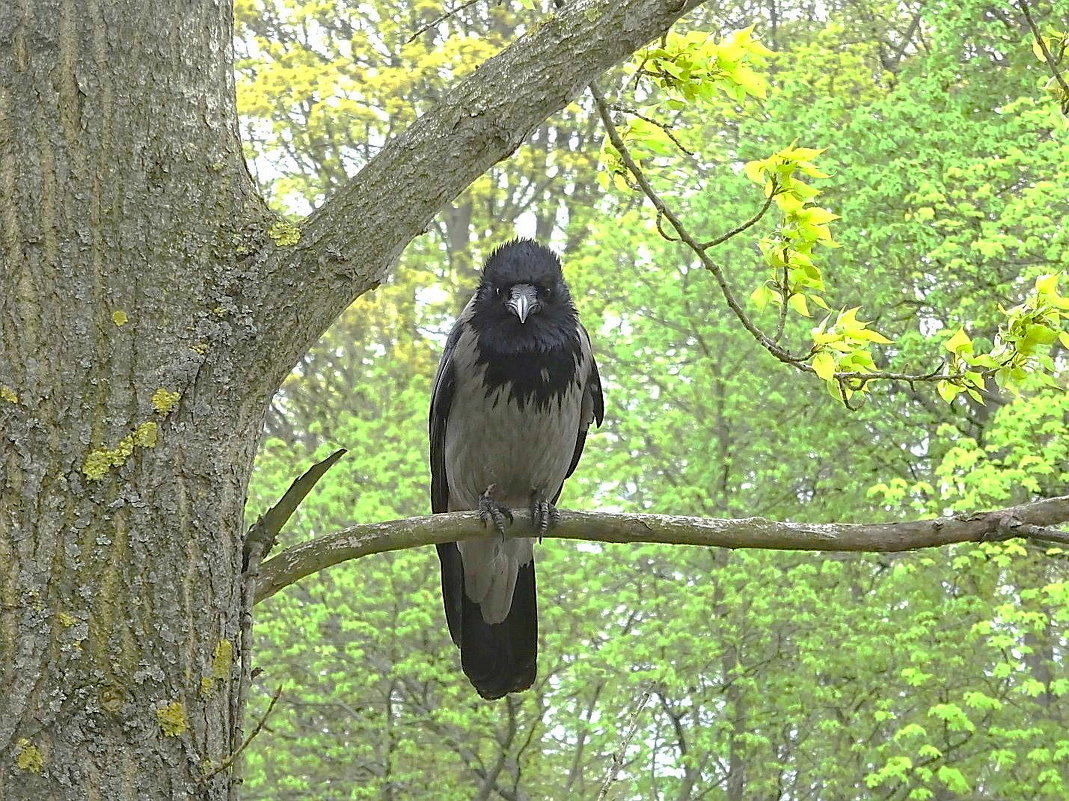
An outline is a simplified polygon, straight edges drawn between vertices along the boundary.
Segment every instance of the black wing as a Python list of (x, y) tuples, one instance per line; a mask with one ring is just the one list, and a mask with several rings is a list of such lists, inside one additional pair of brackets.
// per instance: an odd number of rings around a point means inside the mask
[[(445, 447), (446, 429), (456, 385), (455, 367), (453, 359), (455, 348), (462, 331), (462, 322), (458, 320), (448, 336), (433, 384), (429, 416), (429, 456), (431, 475), (431, 504), (433, 513), (448, 512), (449, 490), (445, 465)], [(451, 638), (457, 646), (461, 646), (461, 625), (464, 609), (463, 580), (463, 567), (456, 543), (444, 543), (436, 546), (441, 563), (441, 579), (444, 605)]]
[[(593, 356), (588, 337), (584, 329), (580, 325), (583, 352), (590, 360), (590, 372), (584, 390), (584, 395), (582, 405), (582, 411), (573, 454), (565, 479), (572, 475), (584, 450), (587, 433), (592, 421), (600, 427), (604, 416), (604, 400), (600, 376)], [(556, 504), (563, 490), (563, 482), (551, 502)]]
[(599, 372), (590, 347), (589, 338), (583, 328), (582, 333), (582, 347), (586, 356), (590, 359), (590, 373), (585, 387), (581, 418), (573, 456), (565, 478), (570, 477), (576, 468), (585, 446), (586, 436), (591, 422), (595, 422), (599, 427), (603, 421), (604, 413), (604, 397)]
[(462, 329), (462, 325), (459, 321), (450, 332), (433, 384), (429, 418), (429, 453), (431, 476), (431, 504), (433, 513), (448, 512), (449, 491), (445, 467), (445, 440), (447, 423), (455, 390), (455, 370), (453, 362), (453, 353)]

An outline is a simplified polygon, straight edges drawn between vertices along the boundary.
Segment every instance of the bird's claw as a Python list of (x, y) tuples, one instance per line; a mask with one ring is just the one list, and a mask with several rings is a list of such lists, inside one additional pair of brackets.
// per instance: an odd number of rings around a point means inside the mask
[(560, 514), (554, 505), (546, 499), (542, 491), (533, 491), (531, 498), (531, 513), (532, 521), (538, 532), (538, 538), (540, 544), (547, 531), (559, 522)]
[(492, 483), (480, 497), (478, 512), (484, 528), (489, 521), (493, 522), (494, 527), (503, 539), (506, 535), (505, 526), (505, 519), (511, 525), (513, 521), (513, 515), (510, 508), (495, 500), (491, 494), (496, 487)]

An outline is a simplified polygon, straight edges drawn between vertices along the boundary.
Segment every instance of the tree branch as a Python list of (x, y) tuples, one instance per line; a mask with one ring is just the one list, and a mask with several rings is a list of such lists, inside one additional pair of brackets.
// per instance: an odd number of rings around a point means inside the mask
[[(1069, 545), (1069, 533), (1051, 527), (1069, 521), (1069, 496), (1061, 496), (999, 510), (908, 522), (875, 524), (817, 524), (773, 521), (762, 518), (726, 519), (688, 517), (668, 515), (593, 513), (560, 511), (560, 521), (548, 536), (601, 542), (683, 544), (721, 547), (856, 552), (895, 552), (967, 542), (1000, 541), (1020, 536), (1041, 542)], [(363, 524), (290, 547), (264, 563), (255, 602), (262, 601), (305, 576), (336, 564), (376, 553), (485, 536), (487, 532), (476, 512), (456, 512), (379, 523)], [(529, 512), (515, 510), (515, 526), (523, 533), (531, 526)]]
[(594, 78), (664, 32), (681, 16), (706, 0), (579, 0), (547, 16), (527, 35), (478, 67), (436, 106), (390, 142), (345, 187), (301, 224), (299, 242), (271, 249), (260, 280), (250, 289), (260, 296), (255, 310), (257, 330), (276, 332), (274, 337), (250, 337), (252, 376), (270, 392), (313, 341), (357, 297), (381, 283), (407, 243), (424, 230), (434, 215), (486, 170), (515, 151), (538, 124), (573, 100)]
[[(702, 244), (690, 233), (681, 220), (656, 192), (643, 170), (631, 154), (612, 119), (610, 107), (596, 85), (592, 83), (589, 88), (608, 138), (636, 185), (657, 211), (657, 229), (666, 240), (682, 242), (695, 254), (705, 268), (714, 278), (727, 305), (742, 325), (761, 346), (778, 360), (800, 371), (816, 374), (816, 370), (809, 361), (818, 351), (815, 346), (803, 354), (793, 353), (778, 343), (785, 320), (788, 287), (783, 287), (784, 296), (776, 335), (770, 337), (758, 326), (745, 310), (731, 288), (722, 267), (710, 257), (706, 251), (755, 224), (766, 212), (777, 190), (777, 185), (773, 181), (766, 203), (754, 218), (721, 237)], [(953, 373), (942, 373), (940, 368), (929, 373), (911, 374), (877, 370), (866, 372), (836, 370), (831, 376), (839, 383), (844, 405), (853, 411), (860, 406), (850, 405), (846, 390), (863, 388), (868, 382), (884, 380), (911, 383), (915, 382), (956, 381), (964, 375), (964, 371)], [(986, 377), (996, 373), (1000, 367), (989, 367), (975, 370), (980, 375)], [(662, 220), (667, 220), (678, 237), (668, 236), (662, 228)]]
[(1058, 68), (1058, 62), (1061, 58), (1056, 58), (1051, 52), (1047, 45), (1046, 41), (1042, 35), (1030, 12), (1030, 8), (1026, 0), (1018, 0), (1018, 5), (1024, 16), (1035, 41), (1044, 57), (1044, 61), (1061, 90), (1061, 110), (1064, 115), (1069, 115), (1069, 86)]

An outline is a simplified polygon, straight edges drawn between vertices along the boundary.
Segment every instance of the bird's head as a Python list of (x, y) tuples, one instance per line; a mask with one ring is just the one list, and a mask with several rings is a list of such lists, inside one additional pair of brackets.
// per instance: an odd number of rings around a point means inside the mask
[(477, 311), (485, 322), (515, 328), (538, 330), (551, 326), (558, 326), (575, 320), (575, 312), (557, 254), (532, 240), (518, 239), (506, 243), (495, 249), (487, 259), (476, 299)]

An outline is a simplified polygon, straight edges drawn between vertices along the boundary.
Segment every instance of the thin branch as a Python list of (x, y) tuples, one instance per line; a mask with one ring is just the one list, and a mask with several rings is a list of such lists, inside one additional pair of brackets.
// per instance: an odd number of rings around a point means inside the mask
[(742, 324), (763, 347), (782, 361), (793, 363), (793, 355), (775, 343), (753, 324), (735, 297), (720, 266), (713, 262), (700, 243), (694, 239), (671, 209), (661, 200), (631, 155), (611, 118), (611, 113), (603, 95), (595, 85), (591, 84), (589, 88), (610, 141), (639, 186), (655, 208), (659, 216), (667, 219), (681, 240), (696, 254), (706, 268), (715, 278), (728, 305)]
[(406, 40), (405, 44), (409, 44), (426, 32), (471, 6), (481, 0), (469, 0), (456, 7), (448, 10), (432, 21), (419, 28)]
[(881, 59), (884, 67), (893, 73), (897, 73), (898, 69), (908, 47), (920, 26), (924, 11), (924, 4), (922, 3), (913, 17), (900, 45), (894, 55), (889, 59)]
[(771, 180), (771, 187), (763, 204), (756, 214), (745, 222), (722, 235), (699, 246), (704, 250), (715, 247), (742, 233), (754, 225), (762, 219), (769, 209), (776, 195), (781, 191), (774, 176)]
[[(667, 220), (683, 243), (698, 257), (704, 267), (715, 279), (727, 304), (742, 325), (762, 347), (777, 359), (802, 371), (816, 374), (816, 370), (807, 362), (816, 351), (815, 347), (803, 355), (794, 354), (780, 345), (757, 326), (742, 307), (727, 281), (723, 268), (709, 257), (706, 250), (720, 240), (715, 240), (705, 245), (699, 243), (656, 192), (640, 167), (630, 153), (611, 118), (611, 111), (600, 90), (593, 83), (588, 87), (593, 97), (608, 138), (636, 183), (656, 210), (659, 231), (663, 220)], [(876, 380), (887, 380), (908, 382), (945, 380), (954, 381), (961, 379), (965, 372), (943, 374), (933, 373), (915, 374), (895, 373), (887, 371), (874, 371), (866, 373), (848, 372), (837, 372), (832, 375), (845, 388), (850, 380), (860, 380), (862, 384)], [(999, 368), (987, 368), (976, 371), (983, 376), (993, 375)], [(848, 402), (844, 391), (843, 400), (848, 408), (855, 409)], [(766, 201), (765, 212), (772, 195)], [(782, 302), (786, 304), (785, 290)]]
[(604, 801), (607, 797), (609, 791), (624, 763), (626, 756), (626, 751), (637, 731), (639, 716), (647, 704), (652, 694), (652, 688), (648, 683), (636, 703), (630, 717), (627, 728), (616, 750), (613, 754), (611, 763), (607, 771), (597, 797), (598, 801)]
[(260, 718), (250, 734), (244, 740), (238, 748), (230, 754), (215, 768), (210, 772), (203, 776), (202, 783), (206, 783), (216, 775), (232, 766), (240, 755), (260, 732), (271, 714), (283, 691), (283, 686), (279, 685), (272, 697), (268, 706), (264, 713)]
[[(790, 288), (789, 261), (784, 253), (784, 263), (780, 289), (781, 293), (781, 300), (775, 335), (772, 339), (779, 344), (785, 330), (789, 303), (791, 297)], [(844, 393), (844, 400), (846, 396)]]
[[(897, 552), (968, 542), (1001, 541), (1018, 537), (1033, 539), (1044, 544), (1069, 545), (1069, 533), (1052, 528), (1069, 521), (1069, 496), (1061, 496), (999, 510), (907, 522), (871, 524), (819, 524), (773, 521), (763, 518), (724, 519), (647, 514), (597, 513), (560, 510), (560, 521), (546, 537), (617, 543), (656, 543), (731, 548), (851, 552)], [(263, 564), (256, 602), (260, 602), (306, 576), (339, 563), (377, 553), (486, 536), (487, 531), (476, 512), (455, 512), (386, 522), (363, 524), (290, 547)], [(532, 529), (529, 512), (515, 509), (513, 528), (524, 535)]]
[(647, 116), (632, 108), (614, 103), (611, 108), (616, 111), (636, 117), (655, 126), (664, 132), (674, 144), (676, 148), (686, 155), (692, 157), (696, 154), (684, 146), (676, 136), (671, 126), (653, 118)]
[(1062, 91), (1062, 100), (1061, 107), (1063, 114), (1069, 115), (1069, 86), (1057, 67), (1056, 61), (1038, 27), (1031, 15), (1029, 6), (1026, 0), (1018, 0), (1018, 4), (1027, 22), (1035, 40), (1044, 56), (1045, 62)]
[[(326, 458), (315, 464), (293, 481), (281, 499), (254, 523), (247, 532), (244, 545), (242, 583), (242, 601), (238, 648), (240, 670), (237, 687), (231, 699), (231, 747), (233, 759), (239, 755), (247, 743), (239, 745), (244, 733), (245, 716), (252, 679), (253, 643), (253, 620), (252, 611), (258, 591), (262, 560), (274, 546), (278, 534), (300, 504), (320, 479), (347, 451), (339, 449)], [(237, 785), (232, 781), (229, 786), (230, 797), (234, 799)]]
[(247, 565), (252, 551), (259, 549), (261, 558), (267, 554), (274, 546), (278, 533), (321, 478), (348, 450), (339, 449), (311, 467), (293, 481), (281, 499), (274, 505), (251, 526), (245, 538), (245, 556)]

